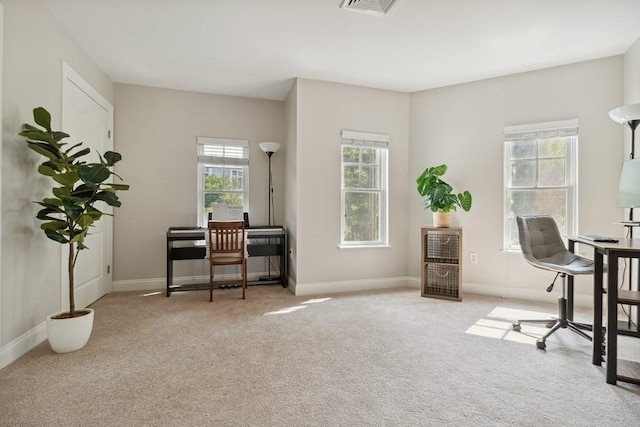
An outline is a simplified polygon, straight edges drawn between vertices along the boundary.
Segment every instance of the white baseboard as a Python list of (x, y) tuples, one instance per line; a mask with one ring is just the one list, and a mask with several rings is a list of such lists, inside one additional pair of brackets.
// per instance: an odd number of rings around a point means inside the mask
[[(160, 278), (125, 280), (114, 281), (112, 285), (112, 290), (115, 292), (138, 291), (155, 291), (166, 290), (166, 277)], [(208, 283), (209, 278), (205, 275), (201, 276), (190, 276), (174, 277), (173, 284), (178, 285), (184, 285)], [(256, 272), (247, 274), (248, 280), (256, 280), (267, 275), (267, 272)], [(234, 274), (216, 274), (216, 279), (236, 279), (239, 277)]]
[(308, 295), (357, 291), (372, 290), (387, 289), (410, 286), (409, 282), (413, 279), (409, 277), (397, 277), (393, 278), (373, 279), (366, 279), (345, 281), (329, 282), (306, 283), (302, 284), (296, 282), (292, 285), (290, 280), (290, 287), (296, 296), (300, 295), (304, 296)]
[[(547, 293), (542, 286), (540, 289), (528, 289), (509, 287), (496, 286), (483, 284), (467, 283), (463, 283), (463, 295), (466, 293), (514, 299), (518, 299), (555, 304), (558, 301), (559, 292)], [(574, 305), (576, 306), (589, 308), (593, 306), (593, 295), (574, 294)]]
[(4, 368), (16, 360), (30, 350), (47, 339), (46, 322), (44, 322), (14, 340), (5, 346), (0, 351), (0, 369)]
[[(420, 277), (393, 277), (395, 278), (372, 279), (364, 279), (344, 281), (307, 283), (297, 283), (289, 278), (289, 289), (295, 295), (303, 296), (317, 294), (386, 289), (402, 287), (409, 287), (420, 289)], [(464, 283), (462, 287), (463, 297), (465, 293), (506, 298), (520, 299), (548, 303), (556, 303), (558, 297), (556, 293), (548, 293), (541, 289), (528, 289), (472, 283)], [(113, 281), (113, 292), (134, 291), (155, 291), (166, 290), (166, 278), (157, 278), (153, 279)], [(187, 276), (174, 278), (174, 284), (187, 284), (204, 283), (208, 280), (206, 276)], [(574, 305), (582, 307), (593, 307), (593, 298), (589, 295), (576, 294), (574, 298)], [(255, 280), (268, 273), (253, 273), (249, 275), (249, 280)], [(229, 278), (234, 278), (234, 275), (229, 275)]]

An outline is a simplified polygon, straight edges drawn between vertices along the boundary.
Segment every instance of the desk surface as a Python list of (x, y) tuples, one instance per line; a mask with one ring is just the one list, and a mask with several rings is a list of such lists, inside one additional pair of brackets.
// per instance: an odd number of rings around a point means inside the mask
[(609, 242), (595, 241), (583, 238), (579, 236), (567, 236), (568, 240), (578, 243), (590, 245), (590, 246), (608, 251), (610, 250), (619, 251), (624, 251), (635, 252), (640, 251), (640, 239), (635, 239), (621, 238), (615, 237), (619, 240), (617, 243)]
[[(170, 227), (167, 231), (166, 236), (168, 240), (204, 240), (208, 228), (195, 226), (191, 227), (187, 226), (188, 227)], [(257, 238), (283, 235), (286, 232), (282, 226), (255, 226), (246, 228), (245, 229), (248, 238)]]

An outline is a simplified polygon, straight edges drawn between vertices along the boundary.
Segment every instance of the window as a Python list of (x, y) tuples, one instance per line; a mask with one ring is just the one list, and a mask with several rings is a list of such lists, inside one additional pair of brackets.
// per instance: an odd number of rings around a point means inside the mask
[(243, 219), (243, 212), (248, 211), (248, 167), (249, 163), (248, 154), (249, 150), (248, 141), (220, 139), (216, 138), (197, 137), (198, 149), (198, 225), (206, 226), (210, 214), (216, 219)]
[(385, 135), (346, 131), (342, 131), (341, 160), (341, 212), (342, 216), (341, 229), (341, 246), (388, 245), (388, 225), (387, 204), (388, 199), (387, 182), (387, 174), (388, 164), (387, 157), (389, 136)]
[(554, 217), (562, 235), (575, 234), (576, 224), (576, 156), (578, 137), (578, 120), (506, 127), (504, 131), (504, 156), (505, 160), (504, 171), (505, 193), (504, 206), (505, 212), (504, 249), (520, 249), (516, 217), (522, 214), (547, 214)]

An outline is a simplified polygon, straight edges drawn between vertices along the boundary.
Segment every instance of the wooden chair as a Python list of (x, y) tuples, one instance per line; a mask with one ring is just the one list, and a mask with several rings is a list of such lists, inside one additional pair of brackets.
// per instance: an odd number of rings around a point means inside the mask
[[(242, 298), (245, 299), (245, 293), (247, 282), (247, 274), (245, 244), (245, 236), (244, 221), (208, 221), (209, 245), (210, 277), (210, 303), (213, 298), (213, 288), (215, 283), (219, 283), (242, 282)], [(241, 280), (214, 280), (215, 266), (241, 265)]]

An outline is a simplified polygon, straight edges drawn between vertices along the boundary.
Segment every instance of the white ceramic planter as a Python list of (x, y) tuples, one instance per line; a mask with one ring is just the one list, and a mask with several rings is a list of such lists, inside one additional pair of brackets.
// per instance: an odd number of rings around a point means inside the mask
[(54, 317), (62, 313), (56, 313), (47, 317), (47, 332), (50, 345), (53, 350), (58, 353), (66, 353), (75, 351), (84, 347), (88, 341), (92, 331), (94, 315), (93, 309), (82, 309), (90, 312), (83, 316), (65, 319), (54, 319)]

